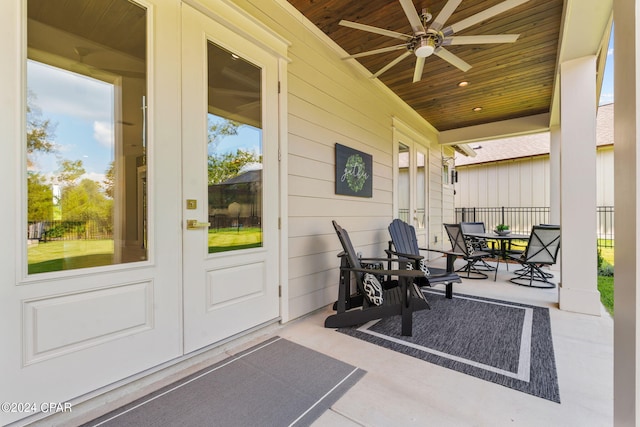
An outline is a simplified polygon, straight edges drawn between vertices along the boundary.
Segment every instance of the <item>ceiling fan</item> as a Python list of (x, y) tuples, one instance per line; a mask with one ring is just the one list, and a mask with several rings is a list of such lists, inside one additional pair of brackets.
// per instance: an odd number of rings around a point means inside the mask
[(375, 73), (370, 78), (376, 78), (412, 54), (416, 56), (416, 62), (413, 79), (414, 83), (421, 80), (424, 67), (425, 59), (433, 54), (448, 62), (464, 72), (470, 69), (471, 65), (444, 48), (443, 46), (494, 43), (514, 43), (518, 38), (520, 34), (455, 36), (454, 34), (469, 27), (522, 4), (530, 0), (507, 0), (449, 26), (443, 27), (446, 22), (463, 0), (449, 0), (431, 23), (432, 16), (425, 8), (419, 16), (412, 0), (399, 0), (412, 28), (413, 34), (406, 34), (345, 20), (340, 20), (339, 25), (404, 40), (403, 44), (363, 52), (343, 58), (348, 59), (405, 49), (404, 53)]

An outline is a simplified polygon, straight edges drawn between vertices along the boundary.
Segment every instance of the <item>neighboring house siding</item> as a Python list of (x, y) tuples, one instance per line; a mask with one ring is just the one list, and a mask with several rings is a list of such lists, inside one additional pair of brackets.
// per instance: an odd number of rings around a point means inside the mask
[(605, 146), (598, 149), (596, 158), (598, 174), (597, 175), (597, 202), (598, 206), (614, 206), (614, 150), (613, 146)]
[[(358, 72), (350, 61), (342, 61), (339, 53), (325, 43), (325, 37), (316, 30), (310, 32), (305, 20), (285, 2), (266, 2), (262, 0), (244, 0), (236, 3), (291, 42), (287, 77), (288, 93), (288, 133), (287, 137), (288, 197), (288, 234), (288, 312), (291, 319), (304, 315), (334, 301), (337, 295), (338, 272), (340, 245), (330, 221), (335, 219), (350, 232), (355, 247), (365, 255), (382, 255), (388, 240), (387, 227), (393, 216), (393, 147), (392, 120), (395, 116), (429, 140), (437, 141), (437, 137), (428, 125), (379, 84)], [(362, 198), (335, 195), (335, 142), (373, 155), (373, 198)], [(432, 167), (440, 167), (440, 147), (431, 147), (430, 153)], [(453, 207), (453, 194), (446, 203)], [(439, 183), (431, 181), (430, 186), (435, 189)], [(442, 228), (441, 223), (432, 225), (437, 230)], [(434, 205), (439, 201), (431, 199)]]
[[(548, 154), (533, 157), (457, 166), (458, 174), (458, 182), (456, 186), (455, 207), (546, 207), (550, 206), (550, 187), (551, 189), (549, 158)], [(613, 146), (597, 147), (597, 206), (613, 206)]]
[[(548, 207), (550, 203), (550, 187), (555, 184), (550, 182), (549, 150), (551, 136), (546, 132), (472, 144), (478, 156), (472, 158), (457, 156), (456, 161), (459, 182), (456, 187), (455, 207)], [(614, 137), (613, 121), (614, 117), (614, 104), (599, 105), (597, 116), (596, 132), (597, 150), (596, 170), (597, 176), (597, 206), (614, 206), (614, 193), (613, 149)]]

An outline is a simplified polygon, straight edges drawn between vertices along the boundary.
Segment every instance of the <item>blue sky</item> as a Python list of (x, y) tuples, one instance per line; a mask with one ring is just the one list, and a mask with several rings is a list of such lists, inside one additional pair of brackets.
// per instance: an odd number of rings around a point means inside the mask
[(42, 113), (41, 119), (49, 119), (55, 126), (54, 140), (58, 152), (57, 155), (41, 155), (36, 158), (37, 166), (40, 172), (51, 173), (58, 168), (57, 159), (81, 160), (89, 178), (101, 181), (107, 168), (114, 157), (113, 116), (113, 85), (33, 61), (27, 61), (28, 90), (36, 96), (33, 102)]
[(608, 104), (613, 103), (614, 99), (613, 77), (614, 71), (613, 57), (614, 49), (613, 45), (614, 39), (613, 31), (612, 31), (610, 40), (608, 48), (607, 57), (604, 74), (603, 80), (603, 84), (600, 96), (599, 105), (604, 105)]
[[(107, 169), (114, 158), (114, 107), (113, 103), (114, 87), (110, 84), (34, 61), (28, 61), (27, 74), (29, 91), (35, 95), (33, 102), (42, 114), (41, 118), (50, 120), (55, 126), (54, 140), (58, 154), (40, 155), (35, 156), (37, 171), (46, 174), (51, 174), (58, 169), (59, 159), (74, 160), (82, 160), (88, 178), (101, 182)], [(243, 124), (238, 130), (238, 135), (226, 137), (218, 144), (218, 153), (230, 152), (234, 153), (239, 149), (260, 154), (262, 130)]]
[[(262, 154), (261, 145), (262, 132), (261, 129), (246, 125), (241, 125), (238, 129), (238, 134), (234, 136), (227, 136), (220, 140), (220, 141), (216, 148), (215, 152), (219, 154), (228, 153), (236, 153), (238, 149), (245, 151), (253, 152), (258, 155)], [(215, 122), (222, 120), (220, 117), (210, 114), (211, 120)], [(211, 149), (209, 154), (213, 154)]]

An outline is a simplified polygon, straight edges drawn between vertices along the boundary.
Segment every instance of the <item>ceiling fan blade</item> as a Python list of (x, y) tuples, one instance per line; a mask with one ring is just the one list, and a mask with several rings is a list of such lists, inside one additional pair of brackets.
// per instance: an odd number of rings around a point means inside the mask
[(362, 52), (355, 54), (343, 58), (341, 59), (346, 59), (357, 58), (365, 56), (388, 52), (396, 50), (404, 49), (408, 48), (406, 44), (401, 44), (403, 45), (398, 45), (382, 48), (369, 51)]
[(423, 25), (420, 17), (416, 10), (412, 0), (399, 0), (402, 7), (409, 21), (412, 28), (414, 34), (421, 33), (425, 35), (426, 31)]
[(530, 0), (507, 0), (472, 16), (456, 23), (442, 30), (443, 33), (446, 37), (492, 17), (529, 1)]
[(434, 20), (430, 26), (430, 28), (439, 31), (444, 25), (449, 18), (459, 5), (462, 0), (449, 0)]
[(350, 21), (342, 20), (339, 23), (339, 25), (373, 33), (386, 36), (408, 41), (413, 37), (411, 36), (393, 31), (371, 26)]
[(425, 57), (417, 57), (416, 65), (414, 70), (413, 83), (420, 81), (422, 78), (423, 71), (425, 62)]
[(448, 62), (457, 68), (464, 72), (468, 71), (472, 66), (457, 56), (445, 49), (440, 47), (434, 51), (434, 55), (436, 55)]
[(411, 51), (407, 51), (389, 63), (387, 65), (371, 76), (371, 79), (376, 78), (394, 66), (400, 62), (405, 58), (413, 54)]
[(463, 36), (455, 36), (449, 37), (444, 39), (442, 44), (443, 46), (450, 45), (460, 45), (479, 44), (502, 43), (511, 43), (515, 42), (518, 38), (520, 34), (510, 34), (506, 35), (485, 35)]

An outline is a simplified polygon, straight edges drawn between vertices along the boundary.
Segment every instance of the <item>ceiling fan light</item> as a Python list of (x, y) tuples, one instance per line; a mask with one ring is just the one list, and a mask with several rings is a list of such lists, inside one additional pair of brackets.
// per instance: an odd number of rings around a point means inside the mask
[(435, 43), (433, 39), (429, 38), (422, 38), (419, 43), (417, 47), (415, 48), (414, 52), (417, 57), (421, 57), (425, 58), (433, 54), (435, 50)]

